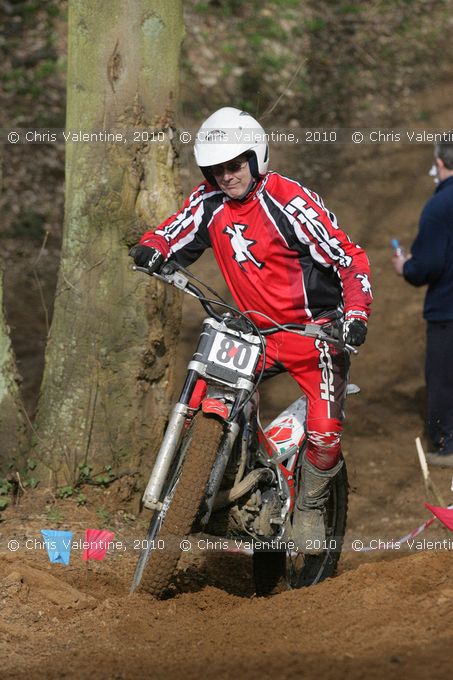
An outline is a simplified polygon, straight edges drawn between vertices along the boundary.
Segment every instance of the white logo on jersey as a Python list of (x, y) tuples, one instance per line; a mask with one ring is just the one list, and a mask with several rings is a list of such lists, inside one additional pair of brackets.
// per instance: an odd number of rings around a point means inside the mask
[(234, 251), (234, 258), (241, 268), (244, 270), (242, 263), (249, 260), (260, 269), (264, 266), (264, 263), (257, 260), (250, 251), (250, 247), (257, 243), (255, 240), (245, 238), (244, 233), (248, 226), (243, 224), (233, 223), (233, 227), (228, 226), (222, 231), (230, 237), (231, 244)]
[(352, 258), (346, 254), (339, 240), (330, 234), (328, 230), (321, 220), (319, 212), (312, 206), (308, 205), (307, 201), (300, 196), (295, 196), (284, 208), (285, 212), (305, 226), (311, 236), (327, 254), (332, 260), (338, 261), (341, 266), (348, 267), (352, 264)]
[(371, 284), (367, 274), (356, 274), (355, 278), (359, 279), (361, 283), (363, 293), (368, 294), (372, 297)]

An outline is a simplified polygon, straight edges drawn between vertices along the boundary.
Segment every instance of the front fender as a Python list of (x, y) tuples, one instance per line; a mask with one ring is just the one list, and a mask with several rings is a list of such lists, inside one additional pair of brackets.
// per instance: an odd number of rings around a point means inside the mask
[(203, 413), (208, 414), (214, 415), (218, 417), (222, 420), (226, 421), (229, 415), (229, 409), (225, 403), (218, 399), (214, 398), (205, 398), (201, 403)]

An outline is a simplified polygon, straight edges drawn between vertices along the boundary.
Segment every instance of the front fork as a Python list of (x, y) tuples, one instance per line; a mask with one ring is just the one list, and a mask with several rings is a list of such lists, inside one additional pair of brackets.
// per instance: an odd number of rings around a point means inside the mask
[(181, 435), (186, 420), (189, 413), (189, 409), (187, 405), (178, 402), (174, 407), (160, 448), (150, 477), (142, 499), (143, 504), (146, 508), (154, 510), (160, 510), (162, 506), (160, 498), (164, 484), (169, 472)]
[[(189, 370), (180, 398), (174, 407), (151, 474), (142, 499), (144, 507), (153, 510), (162, 510), (161, 495), (179, 444), (184, 426), (189, 416), (193, 411), (189, 406), (190, 399), (199, 376), (195, 370)], [(234, 418), (233, 422), (227, 421), (225, 425), (225, 433), (208, 485), (208, 511), (210, 515), (215, 496), (218, 490), (236, 437), (240, 427)], [(234, 402), (233, 407), (245, 396), (242, 389)]]
[(240, 428), (237, 422), (226, 423), (225, 433), (218, 451), (206, 489), (205, 500), (205, 510), (200, 518), (200, 523), (202, 527), (206, 526), (211, 515), (215, 499), (220, 487), (224, 473), (228, 463), (232, 449)]
[(168, 425), (147, 485), (142, 500), (144, 507), (153, 510), (159, 510), (163, 507), (160, 499), (164, 485), (173, 461), (181, 436), (186, 421), (191, 411), (189, 408), (190, 397), (198, 379), (197, 371), (189, 370), (178, 402), (174, 406)]

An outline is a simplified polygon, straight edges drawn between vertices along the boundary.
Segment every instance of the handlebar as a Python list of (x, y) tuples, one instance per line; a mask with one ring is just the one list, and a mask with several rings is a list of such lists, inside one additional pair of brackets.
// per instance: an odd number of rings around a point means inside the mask
[(204, 296), (202, 291), (196, 286), (188, 281), (186, 277), (179, 273), (178, 276), (178, 269), (173, 266), (177, 263), (167, 263), (162, 268), (160, 273), (152, 273), (145, 267), (133, 265), (132, 269), (135, 271), (143, 272), (179, 289), (185, 293), (197, 298), (207, 313), (217, 321), (222, 322), (224, 317), (216, 312), (211, 305), (209, 300)]
[[(173, 261), (165, 263), (159, 273), (151, 272), (145, 267), (133, 265), (132, 270), (145, 273), (179, 289), (186, 294), (196, 297), (209, 316), (220, 322), (224, 322), (233, 329), (245, 332), (255, 331), (256, 325), (243, 313), (226, 303), (207, 298), (199, 288), (189, 281), (185, 274), (186, 270)], [(270, 335), (279, 331), (288, 331), (303, 336), (321, 340), (347, 350), (354, 354), (358, 354), (358, 350), (354, 346), (343, 343), (338, 333), (327, 333), (323, 326), (315, 323), (303, 324), (277, 324), (263, 329), (259, 327), (259, 334), (263, 336)], [(236, 315), (232, 317), (228, 314), (219, 314), (212, 308), (212, 303), (228, 309)], [(332, 327), (332, 331), (338, 330)]]

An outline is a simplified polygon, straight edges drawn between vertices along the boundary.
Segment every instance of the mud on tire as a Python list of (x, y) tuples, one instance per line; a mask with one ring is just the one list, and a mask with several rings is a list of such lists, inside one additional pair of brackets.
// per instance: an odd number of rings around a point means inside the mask
[(222, 440), (223, 426), (219, 420), (199, 412), (193, 419), (188, 435), (190, 439), (178, 483), (158, 537), (165, 545), (164, 549), (152, 551), (144, 569), (140, 589), (160, 598), (170, 595), (169, 587), (176, 570), (181, 552), (180, 541), (190, 533), (196, 521), (217, 452)]
[(317, 555), (304, 555), (297, 558), (303, 562), (298, 566), (285, 551), (263, 552), (255, 551), (253, 555), (253, 571), (255, 583), (255, 589), (258, 596), (270, 596), (291, 588), (299, 588), (315, 584), (335, 574), (341, 552), (346, 526), (348, 498), (348, 485), (346, 465), (344, 464), (334, 479), (327, 507), (326, 532), (326, 541), (329, 548)]

